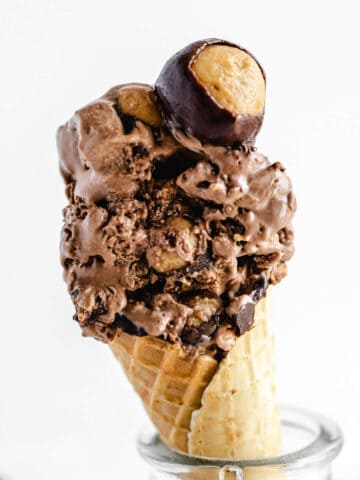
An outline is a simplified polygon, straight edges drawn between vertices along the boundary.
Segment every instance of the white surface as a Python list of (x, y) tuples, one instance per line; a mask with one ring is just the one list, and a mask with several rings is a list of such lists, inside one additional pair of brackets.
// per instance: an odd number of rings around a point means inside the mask
[(335, 465), (336, 479), (359, 479), (358, 437), (360, 417), (359, 282), (359, 136), (360, 130), (359, 1), (213, 1), (151, 2), (147, 1), (0, 0), (0, 48), (1, 262), (0, 266), (1, 304), (0, 370), (0, 470), (6, 479), (94, 479), (144, 478), (145, 468), (136, 455), (133, 438), (145, 418), (138, 400), (105, 345), (81, 337), (77, 325), (71, 321), (73, 310), (62, 280), (58, 259), (58, 244), (62, 207), (65, 203), (54, 141), (56, 127), (70, 116), (73, 111), (115, 84), (128, 81), (153, 82), (165, 60), (175, 51), (194, 39), (212, 36), (224, 37), (249, 47), (262, 62), (268, 75), (267, 117), (258, 144), (263, 152), (285, 164), (292, 178), (300, 207), (296, 219), (297, 253), (290, 265), (290, 275), (276, 291), (277, 343), (280, 399), (284, 402), (312, 408), (337, 419), (344, 429), (347, 445)]

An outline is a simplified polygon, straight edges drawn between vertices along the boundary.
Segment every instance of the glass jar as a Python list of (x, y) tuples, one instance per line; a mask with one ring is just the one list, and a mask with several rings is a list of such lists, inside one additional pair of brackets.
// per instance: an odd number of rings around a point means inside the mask
[(283, 438), (283, 454), (275, 457), (252, 460), (227, 460), (192, 457), (174, 452), (161, 441), (158, 434), (151, 428), (145, 429), (140, 433), (137, 446), (141, 457), (151, 466), (153, 473), (151, 480), (179, 479), (184, 480), (331, 480), (331, 463), (341, 450), (343, 443), (343, 437), (340, 428), (330, 419), (318, 414), (304, 410), (291, 407), (282, 407), (281, 411)]

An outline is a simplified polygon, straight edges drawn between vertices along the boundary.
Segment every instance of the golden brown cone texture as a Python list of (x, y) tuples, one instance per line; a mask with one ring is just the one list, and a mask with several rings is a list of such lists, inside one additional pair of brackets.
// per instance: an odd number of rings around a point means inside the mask
[(188, 448), (188, 436), (192, 413), (199, 408), (203, 392), (213, 376), (218, 366), (218, 362), (208, 355), (199, 356), (197, 359), (189, 361), (181, 347), (150, 336), (142, 337), (133, 336), (119, 331), (110, 345), (115, 356), (120, 362), (135, 390), (139, 395), (149, 416), (159, 432), (164, 442), (172, 448), (185, 452)]
[(151, 337), (137, 337), (126, 334), (119, 330), (110, 345), (113, 352), (122, 365), (132, 385), (141, 398), (145, 408), (164, 442), (172, 448), (196, 456), (224, 458), (254, 458), (278, 454), (281, 449), (280, 420), (275, 395), (275, 371), (274, 344), (271, 326), (270, 300), (269, 296), (257, 304), (255, 311), (255, 328), (238, 338), (235, 346), (220, 363), (205, 354), (189, 361), (179, 345), (172, 345), (162, 340)]
[(255, 327), (249, 332), (240, 337), (233, 348), (221, 362), (217, 371), (202, 396), (200, 409), (193, 412), (190, 428), (188, 448), (189, 453), (196, 456), (201, 456), (227, 458), (253, 458), (271, 456), (279, 453), (281, 444), (280, 425), (280, 418), (276, 400), (275, 383), (275, 366), (274, 343), (271, 323), (270, 298), (268, 297), (257, 304), (255, 315)]

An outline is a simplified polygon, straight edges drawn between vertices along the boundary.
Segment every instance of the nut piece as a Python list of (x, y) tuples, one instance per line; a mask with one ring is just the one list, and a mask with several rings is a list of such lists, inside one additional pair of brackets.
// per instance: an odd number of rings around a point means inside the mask
[(132, 116), (157, 128), (162, 126), (162, 119), (156, 104), (155, 92), (152, 88), (146, 85), (136, 84), (129, 84), (122, 88), (117, 98), (117, 102), (120, 109), (123, 114)]
[(246, 114), (259, 114), (263, 113), (265, 104), (265, 82), (263, 74), (258, 64), (248, 53), (241, 49), (225, 45), (210, 45), (203, 49), (194, 59), (190, 66), (190, 70), (198, 81), (215, 100), (223, 107), (235, 115)]
[(226, 324), (222, 324), (218, 329), (216, 333), (215, 341), (218, 347), (225, 351), (230, 351), (234, 346), (237, 338), (235, 333), (231, 325)]
[(192, 232), (192, 223), (181, 217), (176, 217), (169, 220), (166, 226), (158, 229), (153, 229), (150, 235), (150, 246), (147, 251), (147, 259), (150, 266), (158, 272), (165, 273), (185, 267), (188, 263), (194, 259), (196, 249), (198, 242), (196, 235)]
[(227, 146), (252, 145), (262, 125), (265, 101), (265, 75), (260, 65), (252, 55), (240, 46), (218, 39), (208, 39), (199, 41), (189, 45), (171, 57), (163, 68), (156, 82), (155, 87), (165, 124), (174, 133), (180, 129), (204, 142)]
[(216, 298), (212, 298), (196, 296), (192, 298), (186, 304), (193, 309), (193, 313), (188, 318), (186, 324), (191, 327), (198, 327), (204, 322), (208, 321), (219, 309), (221, 303), (220, 299)]
[(149, 263), (157, 272), (162, 273), (166, 273), (175, 270), (183, 268), (189, 263), (175, 252), (168, 251), (164, 250), (159, 247), (154, 247), (157, 254), (157, 260), (151, 264), (150, 260)]
[(191, 229), (192, 225), (190, 221), (182, 217), (174, 217), (170, 219), (169, 219), (167, 223), (170, 226), (178, 229), (181, 230)]

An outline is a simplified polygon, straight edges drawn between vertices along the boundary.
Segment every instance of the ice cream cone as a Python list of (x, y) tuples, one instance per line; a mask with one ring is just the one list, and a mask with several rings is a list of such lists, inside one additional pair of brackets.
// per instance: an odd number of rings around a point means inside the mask
[(187, 359), (185, 353), (179, 345), (172, 345), (162, 340), (147, 336), (143, 337), (132, 336), (119, 331), (110, 344), (112, 351), (123, 367), (136, 392), (140, 395), (146, 410), (165, 443), (173, 449), (196, 456), (224, 458), (251, 458), (262, 457), (279, 453), (281, 441), (279, 416), (275, 393), (274, 343), (271, 328), (270, 298), (268, 296), (257, 304), (255, 311), (255, 325), (253, 329), (238, 338), (235, 346), (222, 361), (218, 362), (208, 355), (201, 355), (194, 359)]
[(201, 400), (201, 407), (192, 416), (189, 436), (188, 451), (191, 455), (225, 458), (253, 458), (270, 456), (279, 453), (281, 439), (279, 413), (276, 400), (275, 389), (275, 368), (274, 345), (271, 324), (270, 296), (257, 304), (255, 316), (256, 320), (255, 327), (249, 332), (238, 338), (235, 346), (220, 363), (216, 373), (205, 390)]
[[(260, 458), (280, 453), (280, 419), (275, 397), (274, 348), (269, 307), (269, 287), (278, 283), (287, 273), (286, 263), (293, 254), (292, 217), (297, 207), (291, 183), (281, 162), (273, 162), (256, 150), (254, 143), (264, 117), (266, 83), (264, 71), (253, 55), (240, 46), (224, 40), (212, 38), (192, 43), (172, 56), (165, 64), (154, 86), (136, 83), (117, 86), (98, 99), (77, 111), (70, 121), (59, 128), (57, 135), (61, 170), (69, 203), (64, 211), (61, 251), (64, 274), (76, 311), (74, 318), (80, 325), (85, 336), (92, 336), (107, 343), (120, 363), (164, 442), (173, 449), (193, 456), (231, 459)], [(211, 473), (202, 471), (199, 479), (212, 480)], [(236, 472), (227, 470), (221, 478), (233, 478)]]
[(131, 336), (119, 330), (110, 345), (115, 356), (120, 362), (129, 380), (140, 397), (150, 418), (159, 432), (164, 442), (172, 448), (185, 452), (188, 452), (188, 437), (192, 413), (199, 408), (204, 390), (210, 382), (218, 366), (218, 362), (208, 355), (199, 356), (195, 359), (188, 360), (185, 353), (179, 345), (173, 345), (160, 339), (148, 336), (144, 337)]

